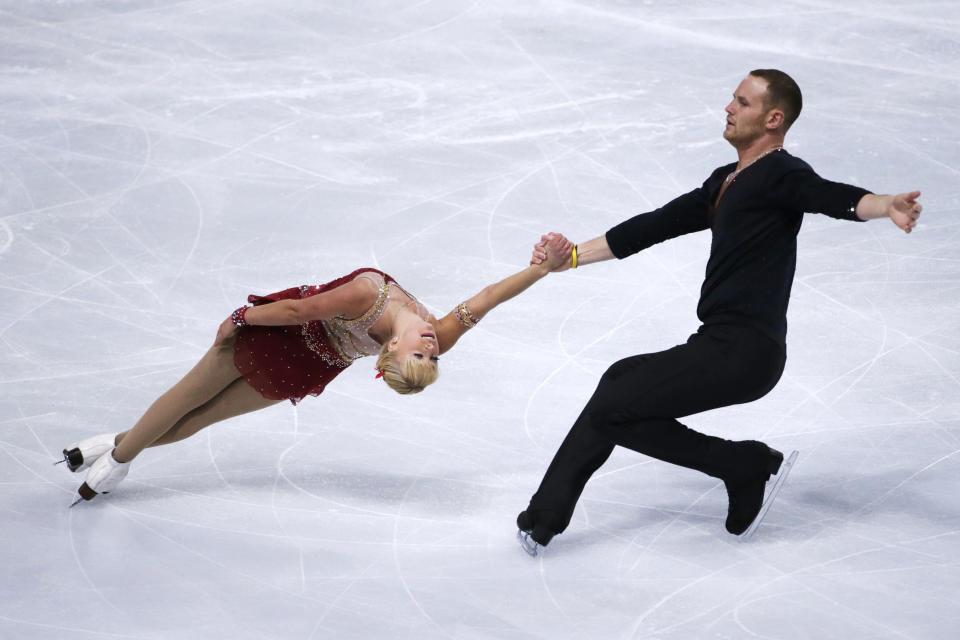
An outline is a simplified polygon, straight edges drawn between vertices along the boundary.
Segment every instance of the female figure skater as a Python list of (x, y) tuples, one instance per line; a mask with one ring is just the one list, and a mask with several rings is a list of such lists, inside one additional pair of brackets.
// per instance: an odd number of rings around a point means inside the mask
[(571, 254), (573, 244), (559, 235), (546, 244), (547, 259), (487, 287), (438, 320), (390, 276), (373, 268), (362, 268), (326, 284), (293, 288), (265, 296), (248, 296), (249, 305), (235, 310), (220, 326), (213, 346), (180, 381), (156, 400), (132, 428), (118, 434), (101, 434), (64, 448), (64, 461), (73, 473), (90, 468), (73, 504), (112, 491), (128, 472), (129, 463), (145, 448), (179, 441), (216, 422), (288, 400), (295, 404), (308, 395), (319, 395), (331, 380), (359, 357), (377, 355), (378, 377), (400, 394), (418, 393), (438, 378), (438, 358), (494, 307), (518, 294), (565, 262)]

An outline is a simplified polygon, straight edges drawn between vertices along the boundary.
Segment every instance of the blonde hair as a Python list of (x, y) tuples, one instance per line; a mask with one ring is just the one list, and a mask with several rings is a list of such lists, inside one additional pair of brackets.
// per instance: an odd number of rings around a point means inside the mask
[(389, 341), (381, 349), (376, 366), (383, 376), (384, 380), (389, 387), (400, 394), (414, 394), (424, 390), (429, 385), (435, 382), (439, 376), (439, 370), (436, 363), (426, 358), (422, 359), (408, 358), (403, 362), (398, 362), (397, 352), (388, 350)]

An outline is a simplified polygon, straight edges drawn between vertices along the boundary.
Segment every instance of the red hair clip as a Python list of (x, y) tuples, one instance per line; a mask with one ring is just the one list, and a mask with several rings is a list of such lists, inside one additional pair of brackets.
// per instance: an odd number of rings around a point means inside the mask
[(382, 378), (384, 375), (384, 371), (380, 369), (378, 369), (378, 372), (375, 377), (377, 379)]

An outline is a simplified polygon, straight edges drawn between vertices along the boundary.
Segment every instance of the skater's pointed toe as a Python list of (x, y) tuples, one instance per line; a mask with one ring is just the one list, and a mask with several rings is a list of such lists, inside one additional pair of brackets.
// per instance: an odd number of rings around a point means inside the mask
[(752, 481), (735, 487), (727, 486), (729, 504), (725, 527), (728, 532), (735, 535), (740, 535), (746, 531), (758, 514), (762, 505), (767, 476)]

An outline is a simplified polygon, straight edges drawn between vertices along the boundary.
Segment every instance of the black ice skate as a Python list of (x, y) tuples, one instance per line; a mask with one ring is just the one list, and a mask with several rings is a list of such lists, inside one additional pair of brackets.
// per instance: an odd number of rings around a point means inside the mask
[[(517, 520), (518, 531), (517, 534), (518, 541), (525, 552), (532, 557), (537, 557), (539, 548), (547, 545), (556, 533), (543, 522), (534, 522), (534, 517), (527, 511), (523, 511), (518, 515)], [(545, 520), (550, 520), (549, 515), (542, 512), (535, 512), (539, 517), (546, 516)]]
[[(729, 481), (725, 481), (729, 502), (728, 514), (725, 525), (728, 532), (740, 536), (742, 541), (749, 539), (757, 529), (783, 485), (798, 456), (798, 451), (792, 451), (785, 462), (783, 453), (767, 447), (766, 465), (763, 472), (745, 481), (741, 481), (735, 484)], [(776, 476), (776, 481), (764, 499), (766, 484), (771, 476)]]

